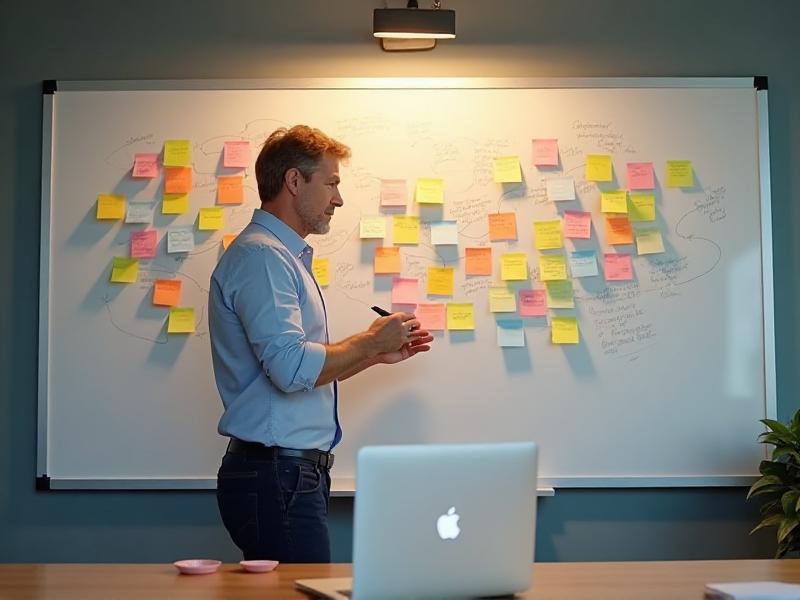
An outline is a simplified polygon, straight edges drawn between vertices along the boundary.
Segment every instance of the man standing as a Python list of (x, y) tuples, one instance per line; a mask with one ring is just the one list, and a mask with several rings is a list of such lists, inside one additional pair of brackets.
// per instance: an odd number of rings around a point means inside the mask
[(429, 350), (432, 339), (411, 313), (398, 313), (376, 319), (367, 330), (335, 343), (329, 343), (324, 299), (311, 271), (313, 249), (303, 241), (310, 234), (327, 234), (335, 209), (344, 203), (339, 191), (339, 161), (350, 157), (349, 148), (318, 130), (302, 125), (276, 130), (267, 138), (254, 167), (262, 206), (224, 254), (210, 278), (209, 321), (214, 372), (224, 411), (217, 431), (231, 439), (218, 473), (218, 503), (223, 523), (246, 559), (272, 559), (288, 562), (330, 562), (327, 517), (333, 449), (342, 436), (337, 411), (337, 382), (376, 364), (394, 364)]

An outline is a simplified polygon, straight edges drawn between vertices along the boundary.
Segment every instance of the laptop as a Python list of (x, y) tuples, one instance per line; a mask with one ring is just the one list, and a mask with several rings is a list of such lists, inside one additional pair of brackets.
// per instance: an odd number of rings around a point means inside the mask
[(533, 442), (514, 443), (452, 445), (374, 446), (361, 448), (357, 460), (357, 493), (355, 499), (353, 561), (353, 578), (302, 579), (296, 581), (296, 587), (317, 597), (339, 600), (478, 597), (510, 595), (529, 589), (533, 562), (536, 509), (537, 447)]

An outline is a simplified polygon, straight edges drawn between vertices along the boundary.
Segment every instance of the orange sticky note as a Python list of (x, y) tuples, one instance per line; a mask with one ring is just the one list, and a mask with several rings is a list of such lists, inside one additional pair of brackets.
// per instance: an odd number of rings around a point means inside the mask
[(238, 238), (238, 234), (234, 233), (232, 234), (223, 234), (222, 243), (223, 243), (223, 247), (226, 251), (230, 245), (237, 236)]
[(516, 214), (512, 212), (510, 213), (491, 213), (488, 215), (489, 221), (489, 235), (490, 241), (517, 240), (516, 218)]
[(419, 320), (421, 329), (431, 331), (442, 330), (446, 330), (446, 304), (442, 303), (418, 303), (414, 311), (415, 317)]
[(244, 200), (243, 176), (220, 176), (217, 180), (218, 185), (217, 196), (217, 200), (219, 204), (242, 204)]
[(606, 243), (610, 245), (633, 244), (633, 232), (631, 224), (627, 216), (621, 216), (619, 217), (606, 217)]
[(491, 247), (466, 247), (465, 275), (492, 275), (492, 251)]
[(165, 167), (165, 174), (164, 189), (165, 193), (175, 194), (190, 193), (192, 186), (192, 167)]
[(401, 269), (400, 247), (376, 247), (374, 257), (374, 274), (389, 274), (400, 273)]
[(182, 282), (178, 279), (157, 279), (154, 283), (152, 304), (162, 306), (176, 306), (180, 303), (181, 288)]

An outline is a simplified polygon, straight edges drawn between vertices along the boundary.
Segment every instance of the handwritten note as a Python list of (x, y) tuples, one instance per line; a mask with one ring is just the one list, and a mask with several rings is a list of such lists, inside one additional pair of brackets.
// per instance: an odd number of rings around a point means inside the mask
[(591, 236), (591, 212), (568, 210), (564, 212), (565, 219), (564, 226), (564, 231), (565, 237), (572, 239), (589, 239)]
[(518, 183), (522, 181), (520, 164), (518, 156), (503, 156), (494, 158), (493, 165), (494, 182), (498, 183)]
[(532, 139), (532, 157), (534, 166), (558, 166), (559, 162), (558, 143), (557, 139)]
[(400, 248), (396, 247), (376, 247), (374, 255), (374, 274), (387, 274), (400, 273), (401, 269), (401, 265)]
[(551, 201), (567, 201), (576, 199), (574, 180), (572, 177), (563, 177), (559, 178), (555, 178), (547, 179), (545, 183), (547, 198)]
[(492, 274), (492, 247), (466, 247), (465, 274), (469, 276), (483, 276)]
[(633, 190), (646, 190), (655, 188), (654, 171), (652, 162), (635, 162), (633, 163), (627, 163), (627, 171), (628, 189)]
[(194, 241), (194, 233), (191, 227), (182, 226), (172, 227), (167, 230), (167, 253), (189, 252), (193, 250), (195, 246)]
[(392, 282), (392, 289), (391, 300), (393, 304), (406, 304), (413, 305), (417, 304), (419, 292), (417, 278), (393, 277)]
[(505, 318), (498, 320), (496, 324), (497, 338), (497, 343), (499, 347), (525, 347), (525, 337), (522, 319), (511, 319)]
[(407, 183), (405, 179), (382, 179), (380, 186), (380, 200), (381, 206), (405, 206), (407, 203), (408, 192), (407, 191)]
[(416, 317), (420, 322), (420, 327), (425, 330), (432, 331), (439, 331), (447, 329), (447, 318), (446, 305), (443, 303), (418, 303), (414, 312)]
[(168, 326), (168, 334), (181, 333), (193, 333), (195, 330), (195, 316), (193, 307), (171, 307), (169, 311)]
[(611, 155), (602, 155), (588, 154), (586, 157), (585, 180), (589, 181), (598, 181), (600, 182), (613, 180), (613, 171)]
[(516, 299), (514, 293), (506, 286), (491, 286), (489, 289), (489, 310), (493, 313), (499, 313), (516, 312)]
[(147, 259), (156, 257), (157, 236), (157, 232), (154, 228), (142, 231), (134, 231), (130, 233), (130, 256), (133, 258), (143, 258)]
[(654, 194), (631, 194), (628, 201), (628, 216), (630, 221), (637, 222), (654, 221), (656, 216), (655, 205), (655, 198)]
[(189, 204), (189, 195), (184, 193), (178, 194), (165, 193), (163, 196), (162, 205), (162, 214), (183, 214), (187, 212)]
[(474, 307), (472, 303), (447, 303), (447, 326), (448, 330), (475, 330)]
[(192, 167), (166, 167), (165, 172), (164, 191), (171, 194), (184, 193), (189, 193), (192, 188)]
[(675, 188), (694, 187), (694, 179), (692, 162), (688, 160), (668, 160), (666, 165), (667, 175), (667, 187)]
[(517, 239), (516, 215), (513, 211), (506, 213), (488, 213), (489, 229), (489, 237), (490, 241), (504, 241)]
[(417, 203), (422, 204), (443, 204), (444, 200), (444, 180), (440, 178), (417, 178), (416, 185), (415, 198)]
[(164, 144), (164, 155), (163, 162), (164, 166), (169, 167), (189, 166), (191, 163), (191, 144), (189, 140), (166, 140)]
[(546, 294), (545, 290), (535, 289), (537, 290), (519, 290), (518, 294), (519, 300), (519, 312), (520, 316), (531, 317), (542, 317), (546, 315)]
[(132, 177), (137, 178), (156, 178), (159, 174), (159, 153), (135, 153), (134, 164), (132, 170)]
[(235, 140), (224, 142), (223, 159), (223, 166), (226, 168), (245, 168), (249, 167), (251, 158), (250, 153), (250, 142), (246, 140)]
[(631, 224), (627, 216), (612, 217), (608, 216), (606, 219), (606, 243), (610, 245), (621, 245), (633, 243), (633, 233)]
[(664, 249), (663, 240), (660, 230), (656, 228), (645, 228), (641, 229), (637, 229), (635, 233), (637, 252), (640, 255), (663, 253)]
[(101, 194), (97, 196), (96, 217), (99, 220), (118, 220), (124, 218), (126, 210), (125, 196), (114, 194)]
[(431, 222), (431, 243), (434, 245), (458, 245), (458, 234), (457, 221), (453, 220), (448, 220), (446, 221), (441, 221)]
[(505, 253), (501, 255), (501, 279), (505, 281), (514, 280), (524, 280), (528, 278), (527, 254), (523, 253)]
[(362, 239), (383, 239), (386, 235), (386, 219), (382, 216), (362, 216), (359, 223), (360, 237)]
[(158, 279), (154, 281), (152, 304), (159, 306), (177, 306), (180, 302), (182, 283), (180, 279)]
[(430, 295), (452, 296), (454, 287), (454, 269), (451, 267), (428, 267), (427, 274), (427, 293)]
[(546, 282), (563, 280), (567, 279), (566, 261), (564, 256), (560, 254), (548, 254), (540, 256), (539, 261), (540, 280)]
[(110, 277), (110, 281), (116, 283), (135, 283), (138, 278), (138, 260), (134, 258), (120, 257), (113, 257), (112, 262), (112, 269)]
[(225, 205), (236, 205), (244, 203), (244, 191), (243, 178), (240, 174), (236, 176), (219, 176), (217, 179), (217, 203)]
[(224, 227), (224, 209), (220, 207), (205, 207), (199, 209), (198, 224), (198, 229), (202, 231), (219, 230)]
[(599, 274), (595, 251), (580, 251), (574, 252), (569, 256), (570, 270), (573, 278), (577, 278), (595, 276)]
[(633, 279), (633, 272), (631, 256), (628, 254), (622, 254), (606, 253), (604, 256), (604, 265), (605, 279), (608, 281), (628, 281)]
[(559, 218), (554, 220), (540, 221), (534, 221), (534, 227), (535, 247), (540, 250), (547, 249), (555, 249), (562, 248), (563, 244), (561, 229), (561, 222)]
[(148, 224), (152, 222), (153, 218), (153, 206), (146, 204), (128, 204), (125, 220), (126, 223), (137, 224), (143, 223)]
[(572, 282), (569, 280), (561, 281), (549, 281), (545, 283), (546, 289), (546, 295), (547, 307), (556, 309), (574, 308), (574, 295)]
[(618, 191), (601, 192), (601, 212), (608, 213), (627, 213), (627, 192), (624, 190), (616, 190)]
[(553, 344), (579, 344), (579, 331), (576, 317), (553, 317), (551, 324), (551, 340)]
[(312, 272), (317, 284), (321, 287), (325, 287), (329, 285), (331, 280), (330, 267), (330, 260), (327, 258), (312, 258)]
[(420, 221), (418, 216), (404, 215), (395, 215), (393, 218), (393, 244), (419, 244)]

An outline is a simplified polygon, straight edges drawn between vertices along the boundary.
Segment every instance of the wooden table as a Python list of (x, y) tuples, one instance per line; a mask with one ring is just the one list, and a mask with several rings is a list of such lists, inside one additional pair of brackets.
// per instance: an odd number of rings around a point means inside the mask
[[(307, 598), (294, 589), (293, 582), (298, 578), (350, 576), (351, 564), (313, 565), (282, 564), (270, 574), (251, 574), (243, 572), (238, 565), (225, 565), (215, 574), (199, 576), (179, 575), (171, 565), (157, 564), (0, 564), (0, 600), (7, 600), (110, 600), (190, 599), (249, 600), (282, 600)], [(519, 597), (533, 599), (674, 600), (703, 598), (704, 584), (710, 582), (758, 580), (800, 581), (800, 559), (792, 560), (686, 561), (660, 562), (570, 563), (539, 563), (534, 566), (534, 586)]]

